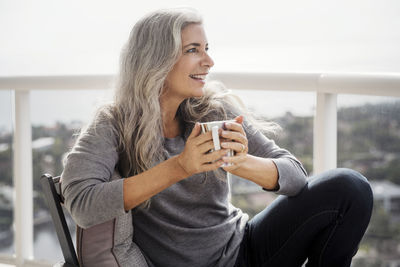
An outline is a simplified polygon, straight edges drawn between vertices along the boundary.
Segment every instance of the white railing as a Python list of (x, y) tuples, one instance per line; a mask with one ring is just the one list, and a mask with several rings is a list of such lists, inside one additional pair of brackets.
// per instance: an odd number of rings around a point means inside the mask
[[(222, 81), (228, 88), (282, 91), (307, 91), (316, 93), (316, 110), (314, 122), (314, 173), (319, 173), (325, 170), (335, 168), (337, 160), (337, 94), (353, 94), (400, 97), (400, 74), (346, 74), (302, 73), (214, 73), (211, 78)], [(21, 266), (49, 266), (44, 263), (33, 261), (33, 229), (32, 166), (31, 133), (30, 108), (30, 90), (58, 90), (103, 89), (111, 87), (114, 79), (114, 75), (83, 75), (81, 76), (51, 76), (29, 77), (0, 77), (0, 90), (14, 90), (14, 149), (13, 153), (15, 194), (16, 198), (14, 203), (15, 245), (15, 256), (0, 257), (0, 263), (6, 263)]]

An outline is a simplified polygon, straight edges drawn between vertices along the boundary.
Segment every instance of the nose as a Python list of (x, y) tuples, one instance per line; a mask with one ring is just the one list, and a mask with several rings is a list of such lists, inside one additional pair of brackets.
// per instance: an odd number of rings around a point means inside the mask
[(207, 52), (204, 52), (203, 60), (202, 61), (202, 65), (207, 67), (210, 68), (214, 66), (214, 62), (213, 60)]

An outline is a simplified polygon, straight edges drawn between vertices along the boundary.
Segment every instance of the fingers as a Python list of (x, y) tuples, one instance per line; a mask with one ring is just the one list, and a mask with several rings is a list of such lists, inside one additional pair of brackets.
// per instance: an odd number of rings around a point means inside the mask
[(246, 135), (244, 130), (242, 124), (241, 124), (234, 122), (226, 122), (224, 125), (227, 130), (239, 132), (244, 135)]
[(200, 145), (204, 144), (204, 143), (209, 141), (212, 140), (212, 133), (211, 131), (209, 132), (203, 133), (198, 136), (195, 141), (194, 141), (196, 145)]
[(204, 165), (204, 171), (210, 171), (215, 170), (222, 166), (224, 163), (223, 159), (219, 160), (215, 162), (207, 164)]
[(237, 122), (237, 123), (242, 124), (244, 119), (245, 118), (241, 115), (238, 116), (233, 119)]
[[(200, 134), (192, 138), (192, 142), (196, 145), (198, 146), (203, 144), (211, 140), (212, 140), (212, 133), (210, 130), (209, 132), (203, 133)], [(222, 131), (220, 128), (219, 133), (219, 135)], [(200, 129), (201, 131), (201, 128)]]
[(214, 145), (213, 140), (210, 140), (206, 142), (200, 145), (199, 144), (198, 150), (199, 148), (199, 152), (204, 153), (208, 152), (209, 151), (214, 148)]
[(211, 171), (223, 166), (222, 165), (226, 162), (223, 161), (223, 157), (228, 153), (228, 150), (226, 149), (220, 149), (222, 150), (215, 151), (211, 153), (206, 154), (204, 157), (204, 163), (202, 167), (203, 171)]
[[(243, 121), (243, 116), (239, 116), (235, 118), (235, 122), (229, 122), (225, 123), (225, 127), (228, 131), (222, 131), (221, 135), (223, 138), (232, 140), (243, 144), (247, 149), (248, 142), (245, 131), (244, 130), (242, 125)], [(236, 150), (235, 148), (235, 150), (240, 152), (241, 150), (242, 149)]]
[(223, 142), (222, 144), (221, 142), (221, 147), (227, 149), (231, 149), (235, 151), (237, 153), (247, 153), (247, 148), (244, 144), (236, 142)]
[(189, 139), (187, 140), (192, 139), (196, 137), (200, 134), (201, 130), (200, 124), (199, 123), (195, 123), (195, 124), (188, 138)]
[(247, 137), (241, 133), (232, 131), (222, 131), (221, 136), (224, 138), (235, 141), (236, 142), (244, 144), (247, 148), (248, 142)]
[(246, 159), (246, 155), (243, 155), (243, 154), (239, 156), (235, 156), (231, 157), (227, 156), (222, 157), (223, 162), (227, 164), (227, 166), (224, 166), (223, 169), (227, 171), (231, 171), (240, 167), (241, 163), (243, 163)]
[[(238, 116), (232, 121), (225, 123), (225, 130), (219, 129), (220, 140), (222, 149), (210, 153), (209, 151), (214, 149), (214, 144), (212, 138), (212, 131), (202, 133), (200, 123), (195, 124), (187, 140), (187, 149), (184, 150), (186, 164), (189, 165), (191, 173), (195, 173), (214, 170), (220, 167), (227, 171), (233, 170), (239, 167), (239, 164), (246, 158), (248, 141), (244, 130), (242, 126), (243, 120), (243, 116)], [(230, 149), (236, 152), (236, 156), (228, 157), (227, 154)], [(223, 166), (224, 162), (232, 165), (230, 166)]]
[(202, 172), (215, 170), (222, 166), (225, 163), (222, 159), (223, 156), (227, 154), (228, 150), (222, 149), (221, 150), (215, 151), (211, 153), (205, 154), (201, 159), (201, 161), (198, 172)]
[(210, 153), (205, 154), (202, 158), (202, 162), (204, 163), (208, 163), (213, 162), (217, 160), (219, 160), (228, 153), (228, 150), (226, 149), (222, 149), (220, 150), (214, 151)]

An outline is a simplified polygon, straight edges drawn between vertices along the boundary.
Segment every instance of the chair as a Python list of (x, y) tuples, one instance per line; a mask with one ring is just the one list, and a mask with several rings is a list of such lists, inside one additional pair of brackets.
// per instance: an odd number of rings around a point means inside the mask
[(56, 231), (59, 242), (61, 247), (65, 262), (60, 262), (53, 266), (56, 267), (79, 267), (79, 263), (71, 237), (65, 218), (64, 213), (62, 209), (63, 199), (61, 195), (61, 191), (60, 176), (54, 177), (48, 174), (43, 174), (40, 180), (42, 188), (47, 202)]

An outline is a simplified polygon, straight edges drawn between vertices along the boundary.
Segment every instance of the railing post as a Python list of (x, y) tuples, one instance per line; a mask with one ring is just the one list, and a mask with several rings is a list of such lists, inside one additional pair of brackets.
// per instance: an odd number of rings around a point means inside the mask
[(314, 143), (313, 168), (314, 174), (318, 174), (329, 169), (336, 168), (337, 164), (337, 95), (328, 93), (317, 92), (316, 107), (316, 113), (314, 119)]
[(24, 91), (16, 90), (14, 102), (14, 133), (13, 140), (14, 144), (13, 149), (14, 190), (15, 190), (14, 203), (14, 236), (16, 259), (17, 266), (23, 266), (25, 260), (29, 259), (33, 259), (33, 191), (32, 168), (32, 142), (30, 114), (30, 91)]

